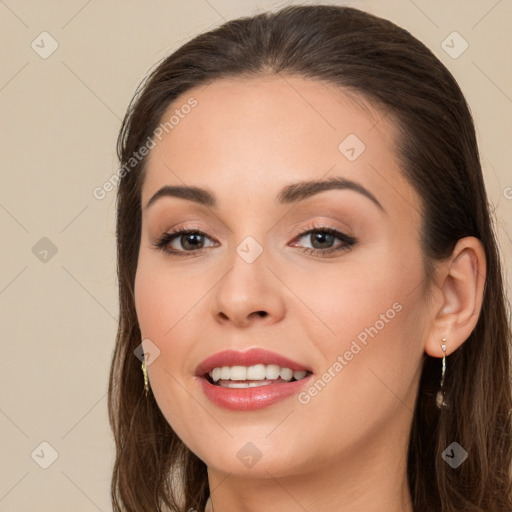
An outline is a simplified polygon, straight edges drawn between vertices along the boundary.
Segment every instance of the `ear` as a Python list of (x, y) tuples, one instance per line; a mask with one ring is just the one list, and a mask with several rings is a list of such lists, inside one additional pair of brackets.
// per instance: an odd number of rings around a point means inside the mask
[(459, 240), (453, 249), (452, 254), (447, 260), (442, 262), (437, 270), (433, 290), (432, 313), (425, 344), (425, 352), (429, 355), (435, 357), (443, 357), (443, 352), (441, 346), (442, 339), (446, 337), (446, 355), (451, 354), (467, 340), (476, 325), (480, 313), (485, 285), (486, 271), (486, 263), (485, 252), (481, 242), (476, 237), (466, 237)]

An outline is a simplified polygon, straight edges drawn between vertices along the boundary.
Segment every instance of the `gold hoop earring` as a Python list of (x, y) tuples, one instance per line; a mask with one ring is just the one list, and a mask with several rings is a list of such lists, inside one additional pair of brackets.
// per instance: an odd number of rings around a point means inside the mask
[(443, 351), (442, 368), (442, 372), (440, 384), (440, 389), (436, 396), (436, 405), (439, 409), (448, 407), (448, 403), (445, 400), (445, 396), (444, 383), (446, 368), (446, 338), (442, 338), (441, 347)]
[(143, 375), (144, 381), (144, 390), (146, 398), (148, 396), (149, 388), (147, 372), (147, 369), (145, 359), (144, 359), (141, 366), (142, 368)]

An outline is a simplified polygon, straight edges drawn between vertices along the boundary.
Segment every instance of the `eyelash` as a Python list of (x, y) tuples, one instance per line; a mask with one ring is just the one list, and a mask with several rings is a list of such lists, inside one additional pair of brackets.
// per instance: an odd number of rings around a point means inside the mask
[[(343, 242), (340, 246), (325, 249), (305, 248), (301, 248), (302, 252), (308, 254), (322, 257), (326, 257), (331, 254), (349, 250), (357, 243), (357, 239), (327, 225), (310, 225), (300, 230), (300, 231), (294, 239), (299, 239), (309, 234), (318, 233), (322, 233), (331, 234)], [(169, 255), (174, 256), (185, 257), (196, 256), (203, 253), (209, 247), (205, 247), (192, 251), (185, 251), (169, 249), (168, 245), (177, 237), (188, 234), (197, 234), (209, 238), (207, 234), (198, 229), (189, 228), (177, 229), (163, 234), (153, 245), (158, 249)]]

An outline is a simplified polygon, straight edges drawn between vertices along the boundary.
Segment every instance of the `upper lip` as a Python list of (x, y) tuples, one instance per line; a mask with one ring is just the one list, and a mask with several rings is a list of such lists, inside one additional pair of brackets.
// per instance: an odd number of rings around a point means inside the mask
[(226, 350), (215, 354), (202, 361), (196, 368), (196, 376), (204, 376), (217, 367), (230, 366), (251, 366), (259, 364), (263, 364), (268, 365), (273, 364), (296, 371), (304, 370), (311, 372), (310, 368), (274, 352), (259, 348), (254, 348), (243, 352), (232, 350)]

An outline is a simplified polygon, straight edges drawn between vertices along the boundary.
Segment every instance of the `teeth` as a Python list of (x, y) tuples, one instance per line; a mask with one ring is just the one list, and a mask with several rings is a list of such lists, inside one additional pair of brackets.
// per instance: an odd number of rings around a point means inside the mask
[(243, 388), (258, 387), (267, 385), (272, 383), (272, 381), (268, 380), (261, 380), (259, 381), (234, 382), (228, 381), (229, 382), (224, 381), (218, 384), (222, 387), (235, 388)]
[(279, 374), (282, 379), (288, 381), (292, 380), (293, 376), (293, 372), (291, 369), (287, 368), (281, 368)]
[(212, 377), (213, 381), (216, 382), (221, 378), (222, 369), (217, 367), (213, 371), (209, 373), (210, 377)]
[(281, 368), (276, 365), (272, 364), (266, 366), (266, 378), (269, 379), (274, 380), (278, 378), (279, 378)]
[(307, 372), (307, 371), (302, 370), (300, 371), (295, 371), (293, 372), (293, 376), (295, 379), (296, 380), (300, 380), (306, 376)]
[(247, 375), (246, 379), (249, 380), (262, 380), (266, 378), (266, 366), (262, 364), (258, 364), (258, 365), (247, 367)]
[(246, 380), (247, 378), (247, 368), (243, 366), (234, 366), (230, 368), (230, 379), (233, 380)]
[(292, 379), (299, 380), (305, 377), (308, 372), (304, 370), (294, 371), (288, 368), (272, 364), (270, 365), (259, 364), (251, 366), (227, 366), (214, 368), (209, 374), (213, 381), (216, 382), (220, 380), (225, 381), (229, 380), (236, 381), (260, 381), (256, 383), (249, 382), (245, 383), (239, 383), (235, 386), (230, 383), (229, 387), (252, 387), (255, 385), (263, 385), (262, 381), (266, 380), (275, 380), (280, 378), (285, 381), (291, 381)]

